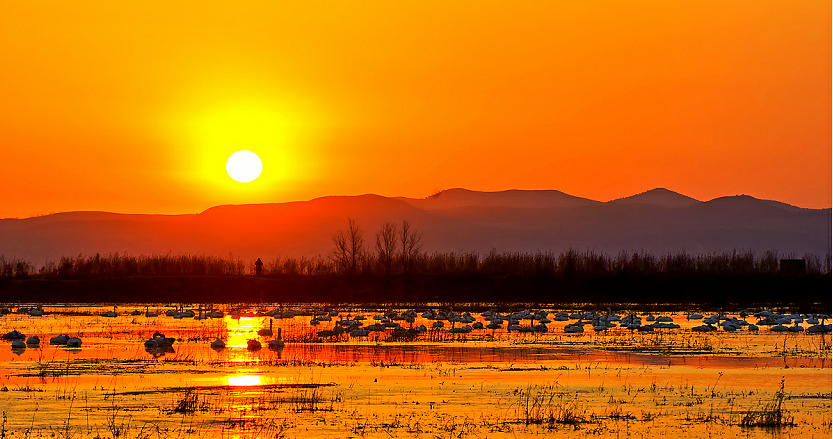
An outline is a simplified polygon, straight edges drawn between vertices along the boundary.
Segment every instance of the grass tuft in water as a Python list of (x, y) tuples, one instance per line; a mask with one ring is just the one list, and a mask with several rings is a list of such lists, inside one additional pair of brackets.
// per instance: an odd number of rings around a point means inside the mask
[(772, 400), (766, 404), (759, 410), (750, 410), (745, 414), (740, 423), (741, 427), (766, 427), (777, 428), (783, 426), (790, 426), (795, 425), (793, 417), (787, 415), (786, 410), (782, 409), (782, 402), (785, 397), (784, 386), (784, 379), (782, 379), (780, 388), (775, 394)]
[(529, 386), (525, 389), (516, 389), (514, 393), (518, 396), (518, 411), (517, 422), (527, 424), (548, 424), (552, 427), (556, 424), (576, 424), (586, 422), (582, 411), (578, 408), (576, 397), (570, 398), (562, 392), (557, 392), (558, 383), (550, 385), (538, 386), (539, 385)]

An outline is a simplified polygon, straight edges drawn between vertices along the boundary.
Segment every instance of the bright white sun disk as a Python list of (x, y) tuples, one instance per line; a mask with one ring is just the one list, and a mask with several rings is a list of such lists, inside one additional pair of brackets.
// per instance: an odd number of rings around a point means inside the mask
[(232, 154), (229, 158), (226, 165), (226, 169), (229, 176), (236, 181), (243, 183), (248, 183), (258, 178), (262, 171), (262, 160), (254, 153), (247, 150), (241, 150)]

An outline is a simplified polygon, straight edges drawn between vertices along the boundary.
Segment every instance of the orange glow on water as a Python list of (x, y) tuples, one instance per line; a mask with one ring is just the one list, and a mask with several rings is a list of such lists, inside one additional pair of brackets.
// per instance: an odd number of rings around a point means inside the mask
[[(721, 436), (782, 437), (767, 430), (741, 429), (738, 418), (770, 401), (783, 383), (786, 387), (785, 413), (812, 431), (807, 437), (830, 437), (830, 335), (776, 334), (763, 327), (759, 333), (735, 332), (694, 333), (690, 329), (702, 321), (689, 321), (683, 312), (669, 314), (682, 328), (653, 334), (630, 333), (621, 328), (570, 336), (562, 333), (564, 322), (551, 323), (551, 331), (543, 334), (473, 333), (439, 342), (426, 337), (410, 342), (347, 339), (323, 342), (300, 342), (309, 326), (309, 318), (275, 319), (274, 329), (282, 328), (288, 342), (282, 353), (265, 348), (255, 353), (238, 346), (214, 352), (205, 335), (244, 342), (269, 325), (270, 318), (247, 315), (237, 318), (202, 320), (120, 316), (112, 319), (99, 317), (108, 307), (86, 307), (35, 318), (20, 313), (3, 316), (4, 324), (46, 339), (60, 331), (83, 329), (83, 347), (73, 352), (46, 343), (17, 354), (10, 351), (8, 341), (0, 342), (0, 373), (8, 430), (54, 432), (55, 419), (67, 419), (67, 400), (39, 395), (63, 394), (67, 388), (97, 397), (88, 399), (92, 409), (80, 415), (91, 427), (105, 429), (114, 403), (131, 410), (132, 419), (139, 424), (152, 423), (173, 432), (186, 422), (201, 426), (197, 434), (183, 433), (182, 438), (209, 436), (240, 438), (273, 436), (269, 419), (288, 419), (277, 427), (308, 438), (340, 437), (360, 422), (387, 434), (403, 415), (419, 421), (421, 431), (447, 435), (448, 420), (482, 429), (471, 437), (493, 436), (492, 424), (504, 428), (521, 400), (518, 395), (546, 387), (554, 391), (552, 400), (566, 403), (591, 422), (580, 422), (568, 428), (579, 436), (600, 430), (646, 436), (654, 432), (670, 437), (701, 437), (698, 419), (719, 415)], [(177, 339), (175, 350), (154, 361), (141, 342), (157, 329)], [(186, 417), (158, 415), (171, 410), (173, 402), (188, 408)], [(524, 436), (551, 434), (553, 429), (531, 430), (538, 424), (523, 425)], [(625, 422), (617, 415), (619, 406), (629, 415)], [(404, 425), (396, 436), (407, 436)], [(380, 310), (366, 311), (368, 319)]]
[(249, 340), (258, 338), (257, 331), (259, 331), (263, 322), (263, 317), (244, 317), (234, 318), (228, 315), (222, 318), (228, 330), (228, 341), (226, 341), (226, 347), (237, 348), (245, 348)]
[(255, 375), (242, 375), (238, 376), (229, 376), (227, 379), (229, 386), (256, 386), (262, 384), (262, 377)]
[(261, 317), (246, 317), (242, 316), (238, 318), (233, 318), (227, 315), (224, 319), (228, 332), (228, 339), (226, 343), (226, 347), (237, 348), (247, 348), (247, 341), (251, 339), (259, 339), (257, 332), (262, 328), (265, 318)]

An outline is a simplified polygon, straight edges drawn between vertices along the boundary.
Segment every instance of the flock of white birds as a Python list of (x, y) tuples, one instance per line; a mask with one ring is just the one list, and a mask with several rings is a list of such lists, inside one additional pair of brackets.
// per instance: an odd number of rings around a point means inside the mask
[[(227, 314), (232, 318), (247, 316), (271, 317), (268, 328), (258, 330), (258, 336), (272, 338), (266, 343), (270, 349), (279, 350), (285, 346), (280, 328), (273, 332), (273, 319), (293, 319), (297, 317), (312, 317), (308, 324), (315, 326), (325, 324), (332, 325), (332, 329), (322, 329), (315, 334), (322, 339), (341, 338), (344, 334), (353, 338), (367, 337), (373, 332), (391, 332), (395, 335), (412, 338), (430, 331), (447, 331), (452, 334), (464, 334), (479, 330), (502, 330), (520, 333), (537, 333), (558, 332), (559, 325), (548, 325), (555, 322), (568, 322), (561, 328), (564, 334), (582, 334), (587, 326), (597, 333), (619, 327), (640, 332), (681, 329), (671, 316), (632, 313), (622, 316), (607, 308), (605, 312), (530, 311), (525, 310), (505, 315), (490, 309), (480, 314), (484, 323), (467, 312), (458, 314), (452, 310), (428, 310), (419, 314), (413, 310), (399, 312), (393, 309), (372, 316), (373, 323), (366, 325), (367, 316), (344, 314), (334, 310), (273, 310), (261, 313), (231, 311)], [(827, 314), (806, 313), (782, 314), (763, 310), (752, 313), (742, 310), (735, 316), (713, 314), (708, 316), (697, 313), (687, 314), (684, 319), (702, 321), (702, 325), (691, 327), (690, 331), (698, 332), (727, 331), (758, 331), (765, 326), (771, 333), (831, 333), (831, 325), (823, 323), (830, 318)], [(227, 313), (212, 308), (204, 309), (200, 306), (196, 311), (178, 307), (164, 311), (162, 315), (175, 319), (192, 318), (196, 320), (223, 318)], [(22, 350), (40, 345), (41, 341), (37, 335), (28, 337), (15, 329), (3, 335), (2, 339), (10, 341), (12, 350)], [(148, 351), (171, 350), (176, 339), (157, 332), (143, 344)], [(81, 348), (81, 338), (61, 334), (51, 338), (48, 343), (73, 348)], [(44, 316), (42, 306), (28, 308), (22, 307), (13, 312), (34, 317)], [(131, 316), (159, 317), (160, 313), (151, 311), (147, 305), (144, 313), (138, 310), (123, 314)], [(247, 350), (256, 351), (263, 347), (259, 339), (248, 339)], [(226, 343), (218, 338), (209, 345), (218, 351), (226, 348)], [(114, 318), (120, 316), (115, 305), (113, 310), (102, 313), (101, 317)], [(430, 321), (430, 326), (415, 325), (418, 317)], [(0, 308), (0, 315), (12, 313), (10, 308)], [(747, 322), (751, 318), (757, 319), (755, 323)]]

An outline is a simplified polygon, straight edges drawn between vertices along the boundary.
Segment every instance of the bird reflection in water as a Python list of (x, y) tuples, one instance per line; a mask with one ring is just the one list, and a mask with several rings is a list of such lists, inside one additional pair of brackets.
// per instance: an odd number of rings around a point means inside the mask
[(163, 356), (168, 353), (175, 353), (175, 352), (172, 346), (162, 346), (152, 347), (146, 346), (145, 351), (150, 354), (155, 358), (159, 358)]

